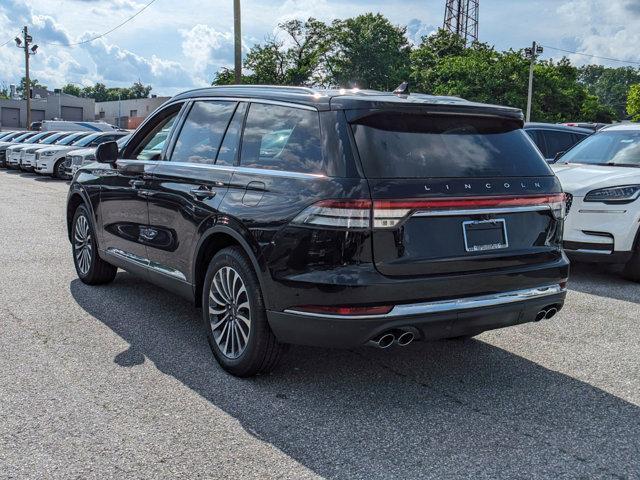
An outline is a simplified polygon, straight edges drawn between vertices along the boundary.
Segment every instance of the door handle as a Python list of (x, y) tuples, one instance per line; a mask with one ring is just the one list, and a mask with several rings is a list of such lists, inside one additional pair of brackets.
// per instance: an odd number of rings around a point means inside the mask
[(131, 187), (135, 189), (139, 189), (144, 186), (146, 182), (143, 180), (130, 180), (129, 183)]
[(213, 198), (216, 194), (216, 192), (206, 187), (195, 187), (190, 190), (191, 193), (195, 198), (200, 199), (208, 199)]

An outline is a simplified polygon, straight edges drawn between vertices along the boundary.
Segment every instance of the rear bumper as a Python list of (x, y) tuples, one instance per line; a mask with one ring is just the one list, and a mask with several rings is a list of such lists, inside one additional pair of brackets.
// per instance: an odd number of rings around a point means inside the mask
[(280, 341), (288, 343), (328, 347), (353, 347), (363, 345), (376, 336), (389, 330), (398, 329), (413, 329), (419, 338), (428, 340), (466, 335), (473, 335), (489, 330), (535, 321), (539, 312), (552, 306), (559, 310), (563, 307), (566, 291), (557, 284), (493, 294), (431, 302), (397, 305), (389, 314), (365, 316), (344, 316), (306, 313), (289, 310), (283, 312), (267, 311), (268, 319), (273, 332)]

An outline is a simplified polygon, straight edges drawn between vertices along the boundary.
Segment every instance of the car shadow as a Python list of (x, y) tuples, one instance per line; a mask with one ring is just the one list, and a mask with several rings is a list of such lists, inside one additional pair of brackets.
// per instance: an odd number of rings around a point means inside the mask
[(617, 265), (577, 262), (571, 262), (571, 273), (569, 283), (569, 289), (593, 295), (615, 299), (640, 304), (640, 284), (627, 280), (621, 276), (623, 266)]
[(75, 279), (69, 286), (76, 303), (126, 341), (130, 346), (113, 359), (122, 368), (132, 368), (148, 359), (163, 373), (170, 375), (239, 421), (246, 431), (272, 445), (321, 476), (332, 478), (477, 478), (558, 478), (629, 477), (637, 474), (640, 455), (640, 407), (588, 384), (478, 340), (460, 341), (416, 342), (408, 347), (382, 351), (367, 348), (344, 350), (292, 347), (274, 373), (245, 380), (226, 375), (213, 361), (201, 324), (200, 313), (192, 304), (126, 273), (119, 273), (113, 284), (92, 288)]

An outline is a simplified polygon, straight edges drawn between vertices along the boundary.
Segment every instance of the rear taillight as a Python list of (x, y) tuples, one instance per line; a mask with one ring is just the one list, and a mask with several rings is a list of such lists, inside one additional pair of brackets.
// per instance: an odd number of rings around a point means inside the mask
[(303, 211), (294, 219), (292, 223), (300, 225), (332, 227), (336, 228), (359, 229), (366, 229), (370, 228), (371, 220), (371, 211), (372, 201), (358, 199), (356, 200), (324, 200), (316, 203), (310, 206)]
[(520, 207), (538, 207), (549, 208), (557, 219), (564, 218), (566, 209), (565, 193), (560, 194), (528, 196), (522, 197), (506, 196), (447, 198), (387, 200), (374, 200), (373, 205), (373, 222), (374, 228), (393, 228), (414, 212), (440, 213), (444, 215), (467, 214), (473, 214), (482, 213), (482, 210), (487, 210), (499, 208), (507, 210), (511, 208), (515, 210)]
[(323, 200), (308, 207), (295, 218), (292, 223), (302, 225), (354, 229), (365, 229), (369, 228), (386, 229), (395, 227), (415, 212), (424, 212), (431, 215), (439, 214), (446, 215), (464, 215), (482, 214), (482, 210), (503, 209), (507, 212), (512, 208), (514, 212), (520, 207), (541, 207), (541, 209), (550, 209), (556, 219), (563, 219), (566, 214), (566, 197), (564, 193), (559, 194), (527, 196), (520, 197), (510, 196), (475, 197), (418, 199), (362, 200)]

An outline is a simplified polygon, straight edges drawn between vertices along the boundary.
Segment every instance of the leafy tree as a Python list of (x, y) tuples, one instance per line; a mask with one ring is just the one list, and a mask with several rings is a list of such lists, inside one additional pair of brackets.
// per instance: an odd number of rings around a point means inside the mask
[(139, 82), (135, 82), (130, 88), (116, 87), (109, 88), (99, 82), (92, 86), (85, 87), (80, 91), (71, 88), (64, 90), (68, 87), (75, 87), (72, 85), (63, 86), (63, 92), (88, 98), (92, 98), (97, 102), (111, 101), (141, 98), (147, 98), (153, 88), (148, 85), (146, 86)]
[(395, 26), (380, 14), (369, 13), (345, 20), (336, 20), (332, 23), (331, 32), (332, 48), (326, 58), (326, 65), (329, 83), (339, 86), (386, 90), (391, 90), (410, 77), (410, 45), (406, 37), (406, 27)]
[(153, 88), (149, 85), (145, 85), (138, 81), (137, 80), (128, 90), (128, 98), (132, 98), (136, 99), (143, 98), (148, 98)]
[[(18, 94), (20, 94), (20, 96), (25, 97), (24, 93), (26, 89), (26, 77), (22, 77), (19, 84), (16, 89)], [(46, 89), (47, 87), (39, 82), (37, 79), (31, 78), (30, 81), (30, 86), (32, 89), (37, 88), (41, 88)]]
[[(244, 61), (244, 68), (252, 72), (247, 75), (243, 75), (243, 83), (283, 85), (304, 85), (314, 81), (322, 76), (320, 68), (323, 57), (328, 47), (327, 34), (328, 27), (323, 22), (310, 18), (306, 21), (292, 20), (279, 24), (279, 28), (285, 35), (283, 40), (275, 37), (266, 40), (264, 44), (259, 44), (251, 48)], [(223, 67), (215, 76), (213, 85), (226, 85), (235, 83), (234, 71)]]
[(640, 121), (640, 83), (631, 86), (628, 92), (627, 99), (627, 104), (626, 109), (628, 113), (632, 116), (633, 121)]
[(61, 91), (63, 93), (79, 97), (82, 95), (82, 88), (76, 85), (72, 84), (67, 84), (62, 87)]
[(615, 118), (620, 119), (626, 118), (631, 114), (626, 110), (627, 100), (627, 94), (631, 86), (640, 82), (640, 70), (632, 67), (628, 67), (612, 68), (599, 65), (590, 65), (579, 68), (579, 81), (585, 85), (589, 93), (596, 96), (603, 104), (613, 109)]

